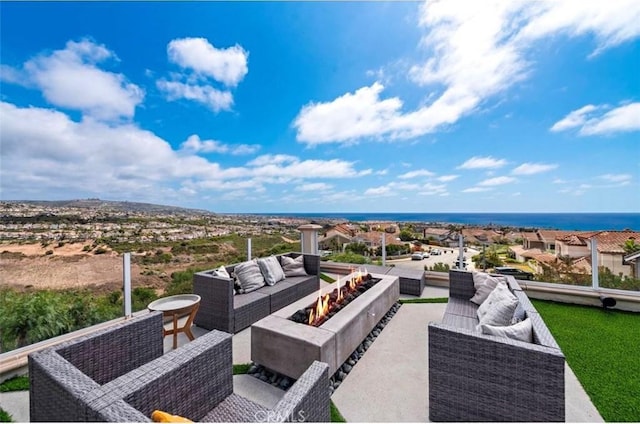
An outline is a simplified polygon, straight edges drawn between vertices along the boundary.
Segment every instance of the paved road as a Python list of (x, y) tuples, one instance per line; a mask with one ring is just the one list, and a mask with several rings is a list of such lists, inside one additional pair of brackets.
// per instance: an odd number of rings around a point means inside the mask
[[(411, 260), (410, 258), (394, 260), (386, 260), (387, 265), (394, 264), (399, 267), (415, 269), (424, 269), (425, 266), (430, 267), (439, 262), (447, 264), (452, 268), (455, 268), (455, 263), (458, 258), (459, 252), (459, 248), (438, 248), (443, 252), (439, 255), (431, 255), (421, 261), (415, 260)], [(476, 249), (468, 248), (464, 254), (466, 261), (468, 270), (474, 270), (475, 266), (471, 259), (471, 257), (479, 253)]]

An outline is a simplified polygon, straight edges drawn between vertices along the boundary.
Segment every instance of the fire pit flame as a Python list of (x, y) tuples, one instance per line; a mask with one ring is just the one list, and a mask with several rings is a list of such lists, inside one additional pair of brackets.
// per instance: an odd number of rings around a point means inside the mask
[(337, 281), (336, 288), (333, 292), (323, 295), (319, 292), (317, 301), (314, 306), (309, 309), (307, 324), (315, 326), (318, 326), (328, 319), (331, 312), (335, 310), (339, 310), (347, 300), (357, 294), (359, 286), (366, 281), (371, 281), (371, 275), (365, 270), (358, 269), (357, 273), (352, 269), (351, 276), (341, 288), (340, 280)]

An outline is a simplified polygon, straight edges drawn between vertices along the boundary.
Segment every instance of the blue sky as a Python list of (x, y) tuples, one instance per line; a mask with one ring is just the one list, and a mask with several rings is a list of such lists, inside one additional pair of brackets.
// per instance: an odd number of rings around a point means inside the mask
[(640, 1), (471, 2), (450, 0), (442, 2), (136, 2), (0, 3), (0, 81), (1, 199), (51, 200), (96, 197), (202, 208), (217, 212), (640, 212), (640, 16)]

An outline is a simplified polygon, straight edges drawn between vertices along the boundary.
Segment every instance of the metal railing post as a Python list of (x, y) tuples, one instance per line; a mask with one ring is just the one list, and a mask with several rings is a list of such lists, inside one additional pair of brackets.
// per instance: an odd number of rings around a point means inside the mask
[(591, 251), (592, 273), (592, 288), (595, 290), (599, 289), (599, 276), (598, 263), (597, 240), (593, 236), (590, 240), (591, 244)]
[(128, 252), (123, 254), (123, 292), (124, 314), (125, 318), (130, 318), (132, 315), (132, 306), (131, 283), (131, 278), (130, 255), (132, 255)]

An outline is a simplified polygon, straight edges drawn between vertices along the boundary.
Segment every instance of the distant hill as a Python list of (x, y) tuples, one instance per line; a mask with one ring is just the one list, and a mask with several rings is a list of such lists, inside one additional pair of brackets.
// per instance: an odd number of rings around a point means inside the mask
[(206, 210), (185, 208), (181, 207), (136, 202), (103, 200), (95, 198), (87, 199), (62, 200), (54, 201), (24, 200), (4, 201), (1, 203), (12, 203), (27, 204), (44, 207), (75, 208), (81, 208), (97, 210), (104, 210), (126, 212), (147, 213), (152, 214), (156, 213), (165, 214), (207, 215), (215, 215), (215, 213)]

